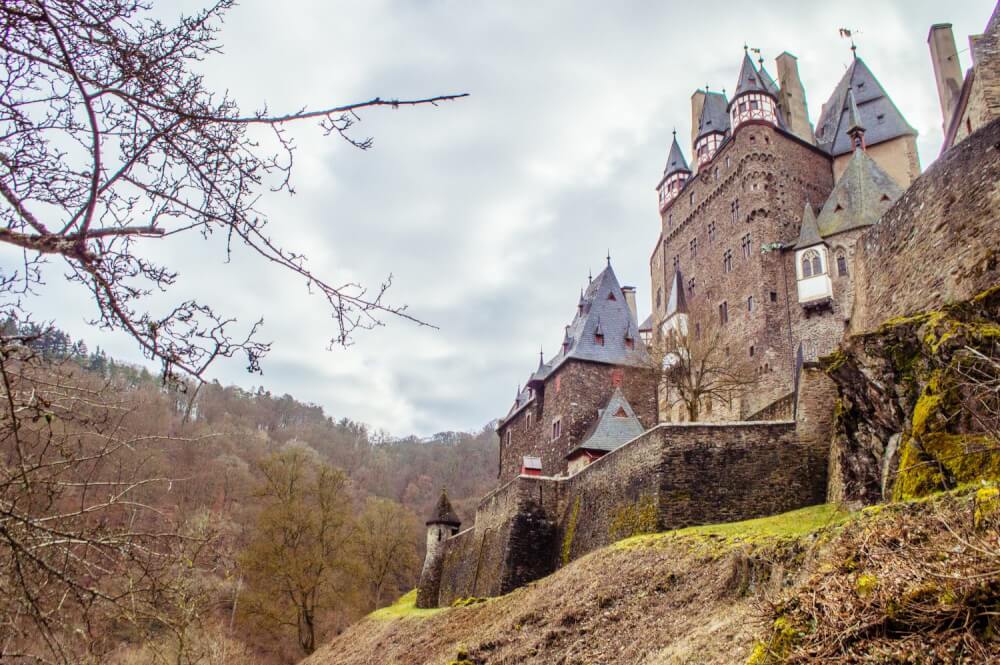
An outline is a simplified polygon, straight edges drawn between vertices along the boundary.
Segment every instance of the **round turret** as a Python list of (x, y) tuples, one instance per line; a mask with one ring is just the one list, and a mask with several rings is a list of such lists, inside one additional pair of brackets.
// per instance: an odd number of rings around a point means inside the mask
[(768, 124), (776, 126), (778, 122), (777, 109), (777, 100), (774, 94), (774, 90), (768, 76), (757, 69), (749, 55), (745, 51), (738, 84), (733, 98), (729, 103), (730, 124), (734, 134), (740, 125), (750, 122)]

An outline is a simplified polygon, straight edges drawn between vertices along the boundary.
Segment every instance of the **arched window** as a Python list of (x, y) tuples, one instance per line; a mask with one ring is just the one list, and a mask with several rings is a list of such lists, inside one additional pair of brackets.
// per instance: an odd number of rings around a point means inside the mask
[(838, 272), (838, 276), (844, 277), (848, 275), (848, 270), (846, 254), (843, 250), (838, 250), (836, 257), (836, 261)]
[(822, 274), (824, 272), (820, 255), (818, 251), (814, 250), (809, 250), (802, 255), (801, 263), (802, 277), (806, 278)]

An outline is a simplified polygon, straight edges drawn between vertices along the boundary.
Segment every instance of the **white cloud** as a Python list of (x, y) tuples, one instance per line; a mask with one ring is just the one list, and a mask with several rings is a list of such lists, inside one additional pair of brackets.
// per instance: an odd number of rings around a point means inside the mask
[[(225, 53), (200, 65), (210, 86), (229, 90), (247, 110), (266, 101), (274, 111), (382, 97), (404, 97), (468, 91), (472, 97), (439, 107), (365, 112), (356, 135), (376, 137), (373, 151), (362, 153), (310, 126), (297, 127), (296, 196), (272, 195), (262, 203), (287, 246), (307, 251), (315, 267), (334, 281), (356, 279), (374, 287), (391, 271), (397, 280), (389, 296), (441, 330), (388, 319), (388, 327), (362, 334), (349, 350), (324, 351), (333, 327), (319, 300), (309, 297), (302, 282), (240, 250), (227, 265), (219, 238), (205, 245), (194, 239), (154, 247), (156, 256), (182, 271), (175, 298), (199, 294), (247, 324), (263, 314), (273, 349), (262, 378), (245, 376), (238, 361), (219, 363), (216, 378), (246, 386), (262, 382), (271, 390), (323, 405), (333, 417), (352, 417), (399, 434), (475, 428), (506, 411), (518, 382), (532, 369), (539, 343), (554, 352), (589, 268), (599, 270), (609, 249), (621, 281), (639, 286), (640, 311), (649, 312), (648, 260), (658, 229), (654, 191), (674, 126), (682, 138), (689, 135), (691, 91), (698, 86), (733, 89), (744, 42), (763, 49), (773, 75), (773, 58), (784, 49), (798, 55), (813, 120), (851, 57), (847, 44), (836, 35), (839, 27), (861, 28), (858, 49), (913, 126), (921, 132), (919, 145), (924, 165), (932, 160), (940, 143), (940, 118), (925, 38), (930, 23), (952, 20), (962, 50), (967, 34), (980, 32), (993, 6), (990, 0), (940, 6), (936, 1), (713, 3), (710, 12), (691, 4), (578, 2), (527, 3), (423, 2), (247, 2), (232, 9), (221, 36)], [(33, 306), (77, 335), (121, 355), (136, 356), (128, 340), (103, 336), (83, 323), (90, 311), (82, 293), (71, 293), (55, 278)], [(187, 11), (203, 3), (185, 0)]]

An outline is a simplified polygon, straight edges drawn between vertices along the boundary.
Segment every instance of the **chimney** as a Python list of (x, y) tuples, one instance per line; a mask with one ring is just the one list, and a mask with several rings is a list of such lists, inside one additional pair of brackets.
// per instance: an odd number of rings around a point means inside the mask
[(633, 318), (638, 322), (637, 314), (636, 295), (636, 288), (632, 286), (623, 286), (622, 291)]
[(936, 24), (931, 26), (928, 37), (928, 41), (942, 113), (943, 128), (946, 133), (958, 103), (962, 82), (962, 75), (954, 37), (951, 24)]
[[(694, 154), (694, 144), (698, 133), (700, 116), (705, 102), (706, 93), (701, 90), (696, 90), (691, 97), (692, 112), (691, 135), (691, 154)], [(696, 160), (692, 160), (692, 165), (696, 168)]]
[(790, 132), (808, 143), (815, 144), (815, 138), (812, 126), (809, 120), (805, 92), (799, 74), (796, 57), (788, 52), (784, 52), (776, 58), (779, 88), (780, 87), (779, 106)]

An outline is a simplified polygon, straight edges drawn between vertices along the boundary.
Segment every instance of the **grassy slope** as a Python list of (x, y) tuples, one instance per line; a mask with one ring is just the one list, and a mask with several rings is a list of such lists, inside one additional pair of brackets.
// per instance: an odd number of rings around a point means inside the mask
[[(937, 524), (942, 515), (964, 520), (973, 495), (967, 490), (960, 500), (951, 495), (942, 499), (867, 510), (848, 515), (830, 506), (818, 506), (759, 520), (691, 528), (628, 539), (583, 557), (546, 578), (503, 597), (467, 607), (428, 611), (413, 609), (413, 594), (408, 594), (391, 607), (372, 614), (314, 654), (309, 665), (448, 664), (465, 648), (478, 664), (551, 663), (578, 665), (594, 663), (743, 663), (762, 639), (771, 645), (774, 616), (769, 602), (811, 590), (819, 579), (842, 577), (847, 589), (864, 570), (844, 569), (836, 558), (860, 540), (869, 541), (871, 531), (900, 519)], [(929, 538), (948, 539), (948, 532), (938, 528)], [(930, 544), (925, 537), (917, 546), (926, 549)], [(940, 542), (943, 549), (954, 543)]]

